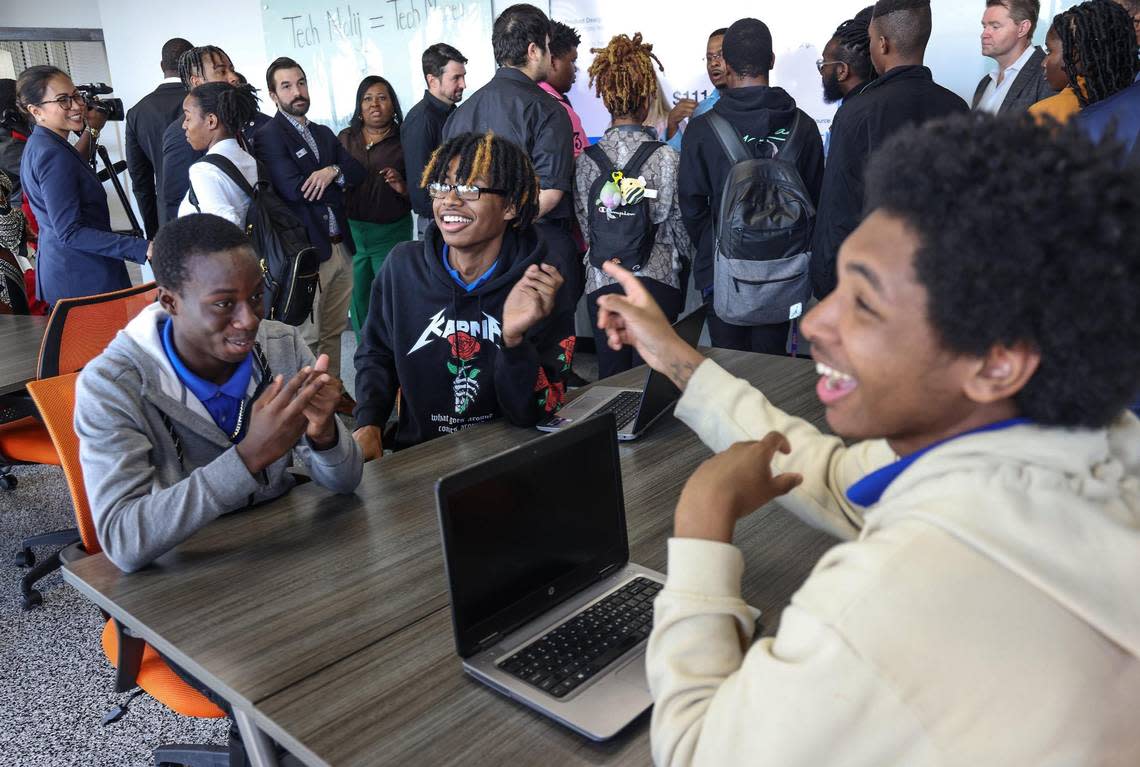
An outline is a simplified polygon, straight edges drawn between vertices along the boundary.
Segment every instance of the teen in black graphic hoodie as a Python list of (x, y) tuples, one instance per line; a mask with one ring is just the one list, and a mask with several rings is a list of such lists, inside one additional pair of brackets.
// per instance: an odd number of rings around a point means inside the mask
[[(403, 243), (392, 250), (372, 286), (371, 304), (356, 357), (357, 437), (369, 458), (379, 453), (379, 434), (400, 394), (401, 408), (393, 449), (399, 449), (503, 416), (516, 425), (530, 426), (561, 405), (574, 348), (573, 305), (562, 286), (562, 278), (547, 261), (559, 262), (530, 223), (537, 209), (537, 184), (528, 158), (516, 145), (490, 135), (464, 134), (443, 145), (425, 171), (435, 216), (422, 241)], [(476, 200), (471, 189), (454, 189), (454, 185), (481, 188)]]

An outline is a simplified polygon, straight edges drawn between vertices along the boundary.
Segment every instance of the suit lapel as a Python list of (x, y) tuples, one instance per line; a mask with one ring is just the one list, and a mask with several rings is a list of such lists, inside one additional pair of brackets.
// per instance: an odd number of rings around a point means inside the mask
[(310, 173), (320, 168), (320, 163), (303, 137), (297, 129), (279, 110), (272, 120), (276, 121), (295, 160), (303, 172)]
[(1020, 100), (1028, 84), (1035, 79), (1035, 76), (1041, 74), (1041, 60), (1044, 56), (1040, 49), (1036, 49), (1024, 66), (1020, 69), (1007, 94), (1000, 111), (1005, 112), (1012, 110)]

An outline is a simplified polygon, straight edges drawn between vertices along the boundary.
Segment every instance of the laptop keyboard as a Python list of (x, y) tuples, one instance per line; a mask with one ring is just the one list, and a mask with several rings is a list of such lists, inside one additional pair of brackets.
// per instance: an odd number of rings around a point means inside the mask
[(647, 638), (651, 630), (653, 617), (652, 606), (655, 597), (662, 587), (659, 583), (642, 577), (638, 577), (500, 663), (501, 669), (557, 698), (562, 698), (594, 676), (630, 649)]
[(616, 419), (617, 428), (619, 432), (636, 417), (643, 394), (641, 391), (623, 391), (611, 399), (596, 411), (594, 415), (613, 412)]

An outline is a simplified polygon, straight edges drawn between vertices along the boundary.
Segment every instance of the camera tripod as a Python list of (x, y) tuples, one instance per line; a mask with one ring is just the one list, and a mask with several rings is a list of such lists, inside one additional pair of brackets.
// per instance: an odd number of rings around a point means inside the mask
[[(126, 167), (126, 162), (112, 163), (106, 147), (95, 142), (94, 147), (95, 151), (90, 160), (91, 168), (96, 171), (101, 182), (110, 179), (122, 206), (128, 218), (131, 228), (120, 233), (140, 238), (145, 238), (145, 234), (132, 208), (118, 176)], [(103, 171), (98, 171), (96, 165), (96, 158), (100, 159), (104, 167)]]

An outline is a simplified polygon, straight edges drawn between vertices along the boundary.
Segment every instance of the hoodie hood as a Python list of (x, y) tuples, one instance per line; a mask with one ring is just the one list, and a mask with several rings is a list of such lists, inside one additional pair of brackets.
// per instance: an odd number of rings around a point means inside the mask
[(432, 221), (424, 232), (422, 253), (432, 272), (449, 292), (472, 296), (491, 296), (506, 287), (508, 292), (531, 264), (543, 262), (548, 254), (546, 244), (538, 236), (534, 227), (521, 231), (509, 227), (504, 234), (495, 272), (491, 279), (469, 292), (460, 288), (443, 265), (443, 249), (445, 244), (440, 231)]
[[(1030, 583), (1136, 657), (1140, 657), (1140, 607), (1135, 596), (1140, 577), (1140, 420), (1126, 412), (1106, 430), (1074, 430), (1024, 425), (961, 437), (930, 450), (899, 476), (867, 516), (864, 534), (904, 517), (919, 517), (942, 529)], [(938, 513), (922, 511), (934, 507)]]
[(751, 136), (759, 140), (767, 139), (778, 129), (789, 128), (794, 120), (797, 109), (794, 99), (782, 88), (765, 86), (747, 87), (724, 90), (712, 110), (726, 118), (735, 128), (745, 134), (745, 141)]

